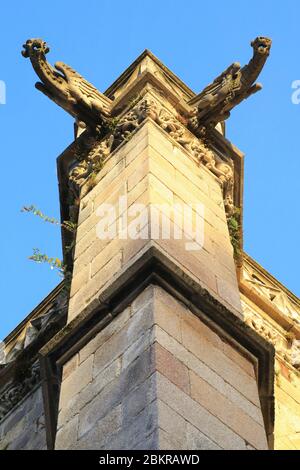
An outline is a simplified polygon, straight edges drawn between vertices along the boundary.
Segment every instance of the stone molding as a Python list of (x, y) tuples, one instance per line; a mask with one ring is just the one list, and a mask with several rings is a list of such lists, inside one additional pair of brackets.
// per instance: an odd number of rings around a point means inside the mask
[(16, 406), (20, 404), (21, 400), (35, 388), (40, 382), (40, 366), (39, 362), (34, 362), (32, 366), (27, 369), (24, 377), (17, 378), (6, 386), (4, 390), (0, 390), (0, 421), (5, 418), (12, 409)]
[(110, 154), (124, 143), (129, 141), (134, 133), (147, 119), (151, 119), (157, 124), (178, 144), (191, 154), (198, 164), (202, 164), (212, 172), (218, 179), (223, 190), (224, 205), (228, 217), (232, 216), (234, 209), (233, 193), (234, 189), (234, 165), (232, 160), (222, 158), (212, 150), (206, 140), (195, 137), (187, 128), (181, 117), (174, 110), (170, 110), (159, 101), (153, 92), (148, 92), (142, 97), (136, 97), (137, 102), (124, 114), (116, 120), (114, 129), (105, 137), (87, 134), (77, 141), (75, 156), (78, 163), (72, 165), (69, 176), (71, 187), (77, 195), (80, 189), (91, 177), (96, 175), (102, 168)]
[(52, 338), (66, 323), (68, 302), (65, 291), (63, 289), (64, 285), (62, 282), (4, 341), (5, 347), (5, 354), (0, 365), (0, 420), (4, 419), (13, 408), (19, 405), (20, 401), (31, 392), (42, 380), (38, 355), (40, 348)]
[(20, 326), (14, 330), (8, 338), (4, 340), (4, 348), (3, 355), (0, 362), (0, 369), (16, 360), (21, 353), (32, 344), (49, 329), (54, 326), (61, 323), (62, 319), (66, 316), (68, 305), (67, 293), (63, 289), (63, 284), (61, 284), (48, 296), (40, 306), (38, 306), (32, 314), (28, 316)]
[(118, 99), (123, 92), (139, 77), (146, 73), (158, 76), (164, 87), (173, 91), (187, 104), (187, 114), (189, 127), (199, 136), (207, 128), (214, 127), (219, 123), (224, 122), (230, 115), (230, 111), (244, 100), (261, 89), (261, 85), (255, 82), (264, 66), (269, 55), (272, 41), (268, 38), (258, 37), (250, 43), (253, 50), (253, 56), (249, 63), (243, 67), (238, 63), (234, 62), (197, 96), (191, 96), (190, 91), (182, 82), (150, 53), (146, 50), (131, 67), (123, 73), (119, 80), (109, 88), (106, 93), (111, 99), (99, 92), (96, 88), (77, 72), (63, 62), (57, 62), (53, 68), (47, 61), (46, 56), (50, 50), (45, 41), (37, 38), (27, 40), (23, 47), (22, 56), (30, 59), (34, 69), (41, 81), (35, 85), (38, 89), (73, 116), (76, 120), (79, 126), (85, 125), (90, 128), (102, 131), (109, 126), (113, 107), (112, 99)]
[[(60, 369), (69, 360), (102, 329), (122, 311), (150, 284), (158, 285), (185, 304), (196, 315), (219, 335), (251, 358), (251, 362), (257, 362), (257, 379), (264, 420), (270, 448), (273, 446), (274, 404), (273, 392), (274, 382), (274, 347), (263, 338), (212, 296), (206, 289), (202, 288), (168, 258), (153, 247), (151, 248), (128, 269), (122, 273), (115, 282), (102, 292), (98, 300), (89, 305), (52, 339), (40, 352), (43, 363), (48, 370)], [(49, 413), (46, 416), (47, 428), (55, 431), (57, 415)], [(46, 379), (43, 383), (44, 391), (46, 388), (48, 396), (52, 396), (51, 381)], [(51, 444), (54, 445), (54, 437)]]
[[(274, 346), (278, 358), (286, 363), (294, 374), (299, 376), (300, 368), (300, 300), (290, 292), (253, 260), (248, 255), (244, 254), (242, 277), (240, 281), (240, 288), (245, 297), (243, 301), (243, 309), (246, 323)], [(259, 313), (261, 309), (263, 314)]]

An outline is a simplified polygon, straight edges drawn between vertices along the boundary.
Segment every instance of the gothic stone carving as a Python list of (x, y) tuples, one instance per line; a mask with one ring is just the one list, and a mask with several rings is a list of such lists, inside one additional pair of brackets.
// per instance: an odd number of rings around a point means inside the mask
[(30, 39), (23, 45), (24, 49), (22, 55), (30, 58), (32, 65), (41, 82), (36, 83), (36, 88), (42, 92), (74, 117), (80, 126), (86, 125), (91, 128), (101, 130), (109, 123), (109, 112), (108, 99), (103, 95), (92, 85), (74, 70), (70, 67), (62, 62), (57, 62), (54, 69), (47, 61), (46, 54), (50, 51), (47, 45), (42, 39)]
[(4, 366), (14, 361), (24, 349), (34, 342), (37, 338), (54, 324), (58, 324), (63, 317), (67, 315), (67, 303), (68, 301), (66, 292), (63, 291), (53, 302), (45, 312), (29, 321), (20, 332), (19, 336), (14, 341), (12, 345), (9, 344), (7, 348), (1, 356), (0, 366)]
[(53, 334), (64, 324), (67, 313), (68, 301), (67, 293), (62, 289), (54, 299), (43, 309), (41, 313), (30, 319), (28, 321), (13, 340), (4, 347), (4, 354), (0, 354), (0, 369), (4, 369), (13, 363), (13, 369), (7, 369), (15, 371), (10, 376), (9, 382), (6, 378), (0, 385), (0, 420), (32, 390), (40, 381), (40, 372), (39, 361), (36, 360), (36, 355), (31, 359), (25, 361), (22, 352), (32, 345), (45, 334), (48, 335), (49, 331)]
[(296, 369), (300, 370), (300, 340), (298, 340), (294, 339), (292, 343), (291, 354), (291, 363)]
[(288, 296), (284, 291), (275, 285), (270, 282), (267, 282), (265, 279), (258, 277), (257, 273), (246, 263), (244, 265), (243, 276), (246, 282), (254, 288), (258, 293), (264, 297), (276, 307), (285, 315), (295, 322), (296, 324), (300, 324), (300, 309)]
[(78, 142), (76, 151), (78, 163), (70, 172), (70, 181), (72, 185), (81, 186), (91, 174), (99, 171), (110, 152), (114, 150), (125, 141), (129, 140), (134, 132), (143, 122), (146, 118), (150, 118), (154, 121), (180, 145), (193, 155), (199, 162), (204, 165), (218, 177), (223, 189), (224, 204), (228, 218), (232, 215), (234, 209), (233, 198), (233, 169), (231, 165), (217, 158), (213, 151), (199, 139), (194, 136), (179, 120), (179, 119), (153, 99), (149, 97), (145, 97), (135, 106), (116, 122), (114, 129), (103, 140), (95, 134), (92, 136), (88, 134), (82, 140)]
[[(236, 63), (231, 66), (199, 95), (195, 102), (198, 106), (189, 122), (186, 117), (176, 116), (164, 109), (152, 100), (148, 98), (139, 101), (138, 105), (131, 104), (131, 110), (121, 117), (111, 117), (111, 100), (105, 96), (69, 66), (61, 62), (57, 62), (53, 68), (45, 58), (50, 49), (42, 39), (29, 39), (24, 45), (23, 56), (30, 58), (33, 67), (42, 82), (37, 82), (36, 87), (75, 118), (79, 126), (87, 127), (84, 138), (76, 144), (78, 149), (76, 163), (70, 169), (70, 185), (73, 192), (77, 196), (80, 187), (90, 175), (98, 172), (110, 152), (123, 142), (129, 139), (136, 128), (148, 117), (152, 119), (158, 124), (179, 144), (191, 153), (218, 177), (223, 188), (224, 202), (228, 217), (234, 212), (233, 199), (233, 172), (232, 163), (219, 160), (213, 152), (205, 145), (203, 141), (199, 140), (188, 131), (187, 126), (199, 137), (203, 137), (202, 131), (208, 123), (216, 123), (228, 116), (229, 110), (254, 91), (256, 86), (252, 86), (264, 64), (269, 53), (271, 41), (265, 38), (257, 38), (252, 44), (254, 51), (253, 59), (242, 70)], [(181, 124), (185, 119), (185, 125)]]
[(197, 103), (189, 122), (190, 127), (197, 135), (201, 135), (204, 127), (210, 126), (215, 127), (218, 123), (227, 119), (230, 115), (230, 111), (242, 101), (258, 91), (263, 87), (259, 84), (254, 84), (260, 73), (269, 55), (271, 46), (271, 40), (264, 37), (257, 37), (251, 44), (253, 51), (253, 56), (249, 63), (241, 69), (240, 63), (234, 63), (230, 66), (195, 98), (191, 102)]
[(103, 166), (104, 162), (110, 153), (114, 139), (114, 135), (110, 135), (102, 140), (96, 137), (85, 137), (82, 141), (78, 141), (75, 156), (78, 163), (70, 170), (69, 179), (71, 188), (77, 197), (79, 187), (84, 183), (91, 174), (99, 172)]
[(300, 340), (293, 338), (291, 341), (289, 334), (285, 335), (285, 336), (279, 333), (274, 326), (271, 325), (268, 321), (263, 318), (257, 313), (252, 310), (247, 304), (243, 303), (244, 318), (247, 325), (248, 325), (252, 328), (275, 347), (276, 353), (285, 361), (294, 367), (295, 369), (300, 370)]
[(0, 420), (4, 418), (14, 406), (18, 404), (40, 381), (40, 373), (39, 362), (36, 362), (28, 368), (27, 374), (12, 383), (8, 384), (10, 385), (2, 391), (0, 391)]

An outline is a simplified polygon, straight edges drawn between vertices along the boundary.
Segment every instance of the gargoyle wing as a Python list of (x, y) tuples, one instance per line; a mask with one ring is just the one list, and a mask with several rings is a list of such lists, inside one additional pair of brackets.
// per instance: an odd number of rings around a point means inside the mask
[(36, 83), (36, 87), (57, 104), (70, 114), (78, 121), (85, 123), (88, 127), (100, 129), (106, 124), (109, 118), (109, 110), (111, 101), (101, 93), (92, 85), (73, 69), (67, 65), (61, 62), (56, 63), (54, 68), (46, 61), (46, 55), (50, 49), (42, 39), (30, 39), (24, 45), (24, 51), (22, 51), (22, 56), (30, 58), (33, 67), (40, 79), (42, 83)]
[(233, 75), (241, 68), (240, 64), (236, 62), (232, 64), (223, 72), (210, 84), (203, 89), (200, 94), (197, 95), (197, 97), (193, 98), (193, 102), (195, 102), (197, 98), (200, 98), (210, 93), (214, 94), (215, 93), (221, 88), (225, 78)]
[(66, 64), (62, 62), (55, 62), (55, 68), (64, 75), (64, 77), (68, 85), (68, 88), (71, 96), (76, 100), (78, 105), (82, 104), (87, 106), (92, 110), (98, 111), (102, 113), (107, 116), (109, 115), (109, 104), (110, 100), (106, 97), (95, 87), (76, 71)]
[(269, 55), (271, 44), (271, 40), (263, 37), (257, 37), (251, 44), (253, 51), (253, 56), (249, 63), (242, 68), (239, 63), (234, 63), (230, 66), (218, 77), (199, 94), (189, 102), (190, 105), (196, 107), (190, 121), (190, 126), (196, 132), (206, 126), (214, 126), (228, 118), (232, 109), (244, 100), (261, 89), (261, 85), (255, 83)]

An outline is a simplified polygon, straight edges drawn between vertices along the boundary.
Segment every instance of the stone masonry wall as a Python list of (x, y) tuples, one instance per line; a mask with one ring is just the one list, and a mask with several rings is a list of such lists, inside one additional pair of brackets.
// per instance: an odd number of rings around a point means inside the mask
[(41, 387), (39, 386), (5, 417), (0, 423), (0, 450), (46, 450), (47, 446), (46, 443), (45, 424), (43, 404), (42, 393)]
[[(78, 228), (76, 242), (74, 266), (69, 313), (69, 322), (87, 306), (96, 301), (102, 290), (125, 270), (151, 246), (154, 246), (186, 272), (237, 315), (241, 317), (241, 307), (232, 248), (229, 236), (220, 184), (212, 173), (203, 166), (198, 164), (190, 155), (153, 122), (147, 120), (131, 139), (110, 157), (97, 177), (95, 187), (81, 198)], [(148, 207), (154, 204), (166, 204), (172, 208), (176, 204), (204, 204), (204, 246), (196, 251), (187, 251), (185, 247), (186, 240), (168, 239), (151, 240), (151, 235), (147, 239), (140, 237), (136, 239), (121, 239), (117, 237), (101, 239), (97, 236), (96, 227), (100, 220), (97, 210), (102, 203), (111, 204), (117, 208), (120, 196), (127, 196), (128, 208), (134, 203), (141, 203)], [(166, 216), (173, 228), (176, 223), (173, 216)], [(193, 218), (196, 212), (194, 208)]]
[(300, 378), (294, 375), (292, 380), (288, 368), (282, 362), (277, 361), (278, 366), (275, 384), (275, 450), (300, 450)]
[(56, 449), (249, 449), (266, 449), (267, 445), (261, 412), (253, 363), (223, 340), (183, 305), (159, 287), (149, 286), (134, 302), (119, 315), (64, 366), (56, 444)]

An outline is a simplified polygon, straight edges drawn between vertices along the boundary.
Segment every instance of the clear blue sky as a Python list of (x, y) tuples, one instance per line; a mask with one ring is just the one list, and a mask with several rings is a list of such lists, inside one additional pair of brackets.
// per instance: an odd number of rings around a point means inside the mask
[(28, 61), (22, 58), (20, 52), (25, 39), (42, 36), (52, 48), (48, 58), (51, 63), (60, 60), (71, 65), (102, 91), (147, 47), (197, 93), (233, 61), (248, 62), (251, 52), (249, 42), (258, 35), (270, 36), (273, 40), (272, 54), (260, 79), (265, 89), (235, 109), (227, 126), (227, 136), (246, 154), (245, 175), (244, 214), (245, 250), (290, 289), (300, 296), (298, 269), (300, 265), (299, 244), (299, 149), (300, 107), (291, 103), (291, 82), (300, 78), (300, 4), (299, 0), (242, 2), (232, 0), (211, 2), (198, 0), (157, 0), (145, 1), (71, 0), (45, 2), (30, 0), (23, 2), (13, 0), (1, 5), (1, 66), (0, 79), (7, 83), (7, 105), (0, 105), (1, 131), (0, 147), (1, 159), (2, 229), (0, 235), (1, 256), (0, 339), (9, 333), (51, 290), (59, 281), (57, 275), (46, 266), (37, 265), (27, 259), (35, 246), (51, 255), (60, 256), (60, 234), (58, 229), (19, 211), (24, 204), (34, 204), (50, 215), (59, 217), (59, 207), (56, 168), (56, 158), (73, 139), (73, 126), (71, 118), (34, 88), (36, 77)]

